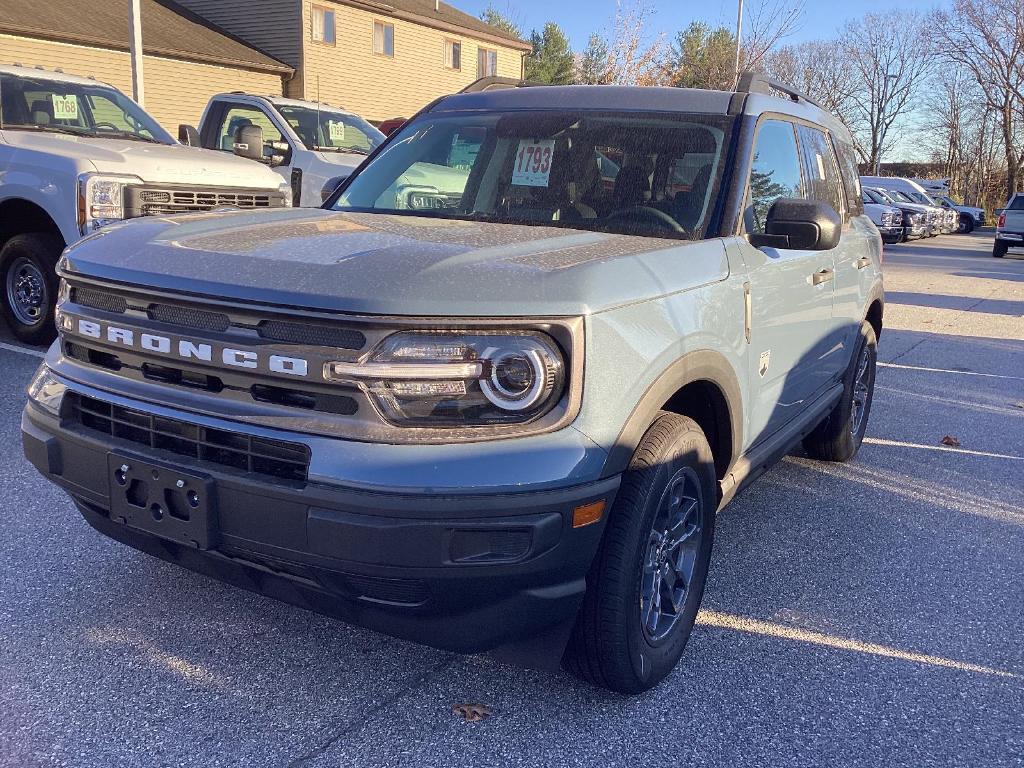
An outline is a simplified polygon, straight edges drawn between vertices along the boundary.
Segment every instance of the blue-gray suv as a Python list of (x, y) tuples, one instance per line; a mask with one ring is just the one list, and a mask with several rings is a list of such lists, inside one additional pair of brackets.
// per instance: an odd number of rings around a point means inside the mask
[(376, 630), (454, 651), (566, 666), (599, 685), (625, 693), (646, 690), (673, 670), (691, 633), (705, 588), (717, 510), (798, 443), (817, 460), (844, 461), (856, 454), (868, 425), (883, 312), (880, 236), (863, 211), (850, 135), (828, 112), (783, 84), (746, 74), (736, 92), (614, 87), (519, 87), (475, 90), (437, 100), (388, 139), (320, 209), (215, 213), (144, 219), (103, 229), (67, 250), (59, 266), (58, 338), (32, 383), (23, 420), (25, 454), (43, 474), (66, 490), (91, 526), (114, 539), (199, 572)]

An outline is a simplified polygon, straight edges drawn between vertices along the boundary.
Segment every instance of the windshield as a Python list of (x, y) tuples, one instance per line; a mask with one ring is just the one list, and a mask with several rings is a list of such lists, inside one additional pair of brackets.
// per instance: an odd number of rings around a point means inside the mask
[(512, 111), (458, 114), (424, 118), (406, 126), (378, 156), (353, 179), (333, 206), (335, 210), (396, 212), (420, 216), (555, 226), (663, 237), (701, 238), (715, 207), (731, 118), (690, 113), (679, 117), (598, 111)]
[(921, 192), (913, 191), (911, 194), (912, 199), (921, 204), (933, 206), (936, 206), (937, 204), (934, 200), (927, 195)]
[(115, 89), (99, 84), (81, 84), (43, 78), (0, 75), (0, 127), (54, 132), (102, 138), (125, 138), (134, 140), (172, 144), (174, 139), (135, 103)]
[(864, 196), (863, 202), (887, 205), (891, 202), (881, 192), (868, 188), (863, 188)]
[(324, 151), (345, 152), (367, 155), (383, 142), (385, 137), (382, 133), (360, 117), (324, 107), (319, 109), (292, 105), (276, 105), (278, 110), (301, 139), (307, 149)]
[(904, 193), (898, 190), (886, 190), (886, 194), (892, 199), (896, 201), (914, 203), (916, 202)]

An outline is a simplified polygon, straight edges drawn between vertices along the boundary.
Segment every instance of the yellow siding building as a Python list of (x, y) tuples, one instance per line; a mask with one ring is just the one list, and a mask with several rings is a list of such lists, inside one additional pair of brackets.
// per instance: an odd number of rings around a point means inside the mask
[[(294, 69), (214, 27), (210, 22), (177, 6), (153, 0), (143, 0), (142, 7), (145, 89), (145, 108), (174, 136), (180, 123), (196, 124), (210, 95), (227, 90), (241, 90), (281, 95), (284, 80), (293, 77)], [(1, 0), (0, 5), (0, 63), (60, 69), (70, 74), (94, 77), (131, 95), (132, 91), (128, 35), (128, 0)]]

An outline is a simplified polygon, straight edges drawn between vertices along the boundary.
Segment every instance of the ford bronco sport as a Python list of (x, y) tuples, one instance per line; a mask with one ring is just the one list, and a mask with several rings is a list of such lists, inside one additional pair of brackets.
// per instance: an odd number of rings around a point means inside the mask
[[(694, 625), (708, 572), (716, 510), (800, 441), (812, 458), (844, 462), (857, 452), (868, 423), (883, 305), (879, 235), (863, 212), (850, 137), (839, 121), (785, 85), (745, 75), (737, 92), (611, 87), (524, 87), (459, 94), (434, 102), (389, 139), (320, 209), (200, 214), (107, 227), (69, 249), (60, 263), (59, 337), (30, 386), (23, 422), (25, 454), (43, 474), (68, 492), (90, 525), (114, 539), (191, 569), (385, 633), (447, 649), (536, 663), (559, 661), (600, 686), (631, 693), (652, 687), (674, 668)], [(420, 165), (460, 170), (462, 194), (396, 184)]]

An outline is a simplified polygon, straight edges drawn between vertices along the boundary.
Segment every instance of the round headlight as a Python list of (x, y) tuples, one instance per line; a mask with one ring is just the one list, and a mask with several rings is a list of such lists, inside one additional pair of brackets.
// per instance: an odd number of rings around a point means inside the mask
[(496, 406), (505, 410), (518, 411), (529, 409), (550, 395), (554, 382), (554, 371), (550, 370), (538, 349), (516, 350), (498, 350), (491, 348), (484, 352), (484, 359), (489, 361), (490, 369), (487, 378), (480, 381), (480, 387), (486, 398)]

